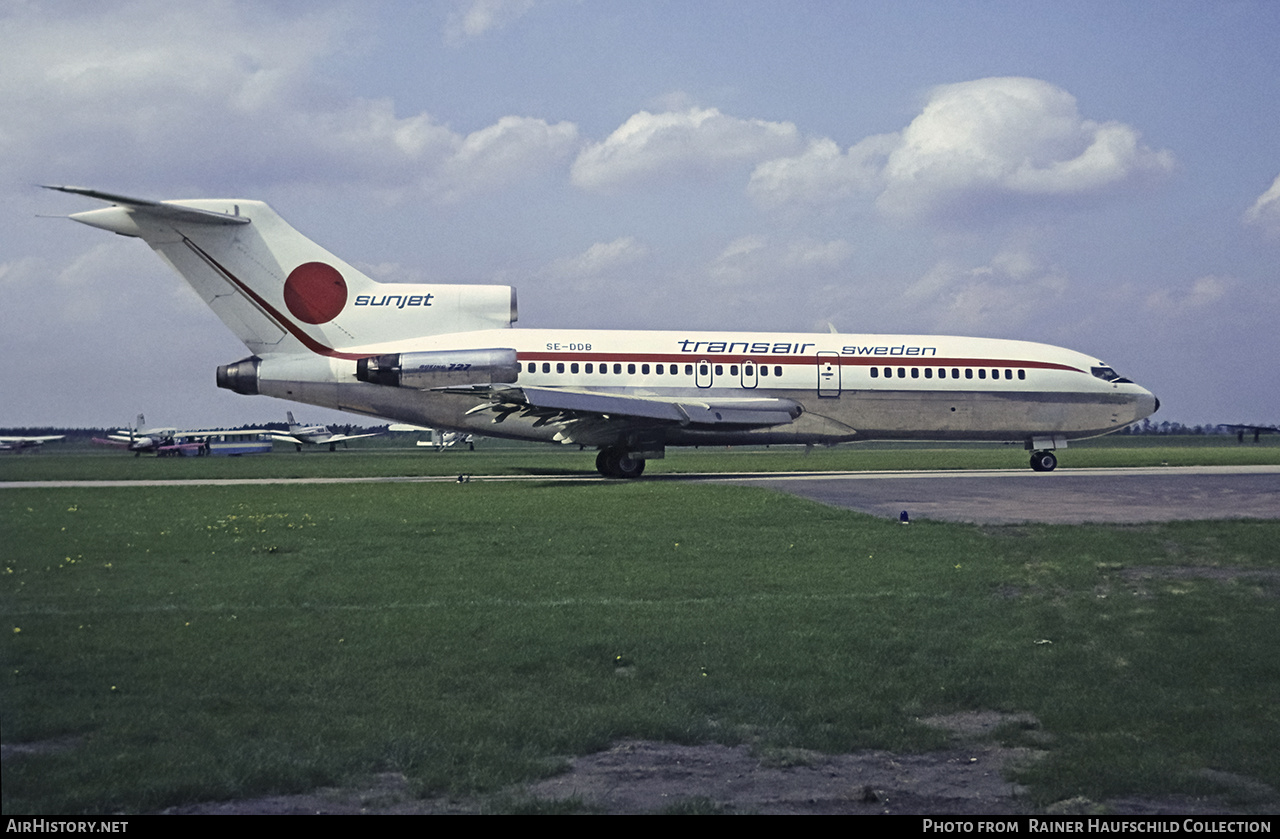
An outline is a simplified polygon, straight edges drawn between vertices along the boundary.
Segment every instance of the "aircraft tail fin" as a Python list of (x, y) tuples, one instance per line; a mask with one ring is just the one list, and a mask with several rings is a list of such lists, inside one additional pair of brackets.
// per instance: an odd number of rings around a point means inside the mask
[(255, 355), (308, 352), (335, 358), (357, 359), (411, 344), (416, 339), (434, 335), (507, 327), (517, 319), (514, 289), (507, 286), (379, 283), (302, 235), (263, 202), (232, 199), (153, 201), (77, 187), (55, 186), (49, 188), (112, 203), (112, 207), (73, 214), (73, 220), (123, 235), (141, 238), (182, 276)]

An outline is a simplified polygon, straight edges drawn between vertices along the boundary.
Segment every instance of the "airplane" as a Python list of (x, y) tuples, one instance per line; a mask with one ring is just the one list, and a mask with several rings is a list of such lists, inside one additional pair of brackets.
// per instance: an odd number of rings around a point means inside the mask
[(1218, 427), (1236, 432), (1238, 443), (1244, 444), (1244, 436), (1247, 432), (1253, 434), (1253, 443), (1259, 443), (1261, 433), (1276, 433), (1280, 432), (1280, 427), (1276, 426), (1264, 426), (1241, 424), (1222, 424)]
[(175, 439), (178, 430), (171, 428), (159, 428), (142, 430), (146, 427), (145, 415), (139, 414), (133, 427), (128, 429), (121, 429), (111, 432), (104, 438), (92, 438), (93, 444), (113, 446), (126, 449), (139, 456), (143, 453), (167, 454), (171, 452), (177, 454), (199, 454), (199, 444), (189, 448), (181, 448)]
[(0, 436), (0, 451), (12, 452), (39, 451), (44, 443), (64, 439), (66, 435), (46, 435), (42, 436)]
[(47, 187), (113, 205), (72, 215), (76, 222), (144, 241), (186, 280), (252, 353), (249, 357), (217, 368), (217, 386), (245, 395), (263, 395), (450, 431), (597, 448), (596, 469), (607, 478), (638, 478), (649, 459), (663, 458), (667, 447), (796, 443), (811, 445), (875, 440), (1020, 441), (1030, 453), (1032, 470), (1051, 472), (1068, 442), (1115, 432), (1156, 412), (1158, 398), (1094, 356), (1042, 343), (939, 335), (752, 333), (711, 330), (657, 331), (512, 329), (518, 317), (515, 289), (509, 286), (376, 282), (296, 231), (265, 203), (244, 199), (146, 200), (72, 186)]
[(336, 450), (336, 444), (341, 442), (345, 445), (346, 441), (368, 437), (377, 436), (377, 433), (369, 433), (352, 435), (334, 433), (324, 426), (319, 425), (303, 427), (296, 422), (291, 411), (287, 413), (289, 434), (272, 432), (271, 436), (275, 440), (294, 444), (300, 453), (304, 444), (320, 445), (327, 444), (331, 452)]
[(136, 457), (144, 453), (155, 453), (158, 457), (181, 456), (192, 457), (210, 455), (233, 456), (245, 454), (269, 453), (272, 449), (270, 432), (256, 429), (211, 429), (182, 431), (172, 428), (154, 428), (143, 430), (146, 423), (143, 415), (139, 414), (132, 429), (122, 429), (109, 433), (106, 438), (92, 438), (92, 443), (123, 448), (134, 453)]
[(475, 449), (475, 435), (468, 433), (429, 428), (410, 424), (397, 423), (389, 426), (388, 431), (393, 432), (418, 432), (427, 434), (427, 439), (416, 440), (416, 445), (420, 447), (434, 447), (439, 451), (452, 447), (460, 443), (465, 443), (470, 451)]

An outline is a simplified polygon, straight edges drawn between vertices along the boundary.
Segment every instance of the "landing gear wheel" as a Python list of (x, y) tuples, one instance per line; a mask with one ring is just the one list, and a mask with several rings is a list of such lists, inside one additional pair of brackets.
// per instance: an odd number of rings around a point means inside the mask
[(639, 478), (645, 469), (645, 460), (634, 457), (624, 450), (616, 448), (607, 448), (600, 451), (596, 460), (596, 469), (605, 477), (627, 479)]
[(1054, 470), (1057, 465), (1057, 458), (1051, 451), (1039, 451), (1032, 454), (1030, 462), (1031, 467), (1034, 471), (1041, 472), (1049, 472)]

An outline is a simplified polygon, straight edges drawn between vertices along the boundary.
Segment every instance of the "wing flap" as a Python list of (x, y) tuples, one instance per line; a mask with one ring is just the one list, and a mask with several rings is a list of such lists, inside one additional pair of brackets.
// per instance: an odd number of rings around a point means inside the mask
[(633, 426), (637, 421), (652, 425), (765, 427), (787, 424), (798, 418), (803, 410), (799, 404), (789, 399), (769, 397), (712, 399), (649, 396), (571, 389), (511, 386), (506, 384), (474, 385), (467, 388), (442, 388), (444, 392), (477, 396), (488, 400), (467, 412), (493, 411), (496, 415), (493, 421), (500, 422), (515, 413), (534, 418), (537, 425), (585, 421), (624, 421)]

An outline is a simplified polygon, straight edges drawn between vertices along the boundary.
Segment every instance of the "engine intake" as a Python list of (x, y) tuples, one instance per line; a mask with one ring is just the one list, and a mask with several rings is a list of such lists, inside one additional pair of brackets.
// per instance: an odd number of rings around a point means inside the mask
[(513, 383), (518, 379), (519, 367), (516, 350), (507, 348), (400, 353), (361, 358), (357, 362), (357, 379), (363, 382), (387, 386), (423, 389), (493, 383)]

